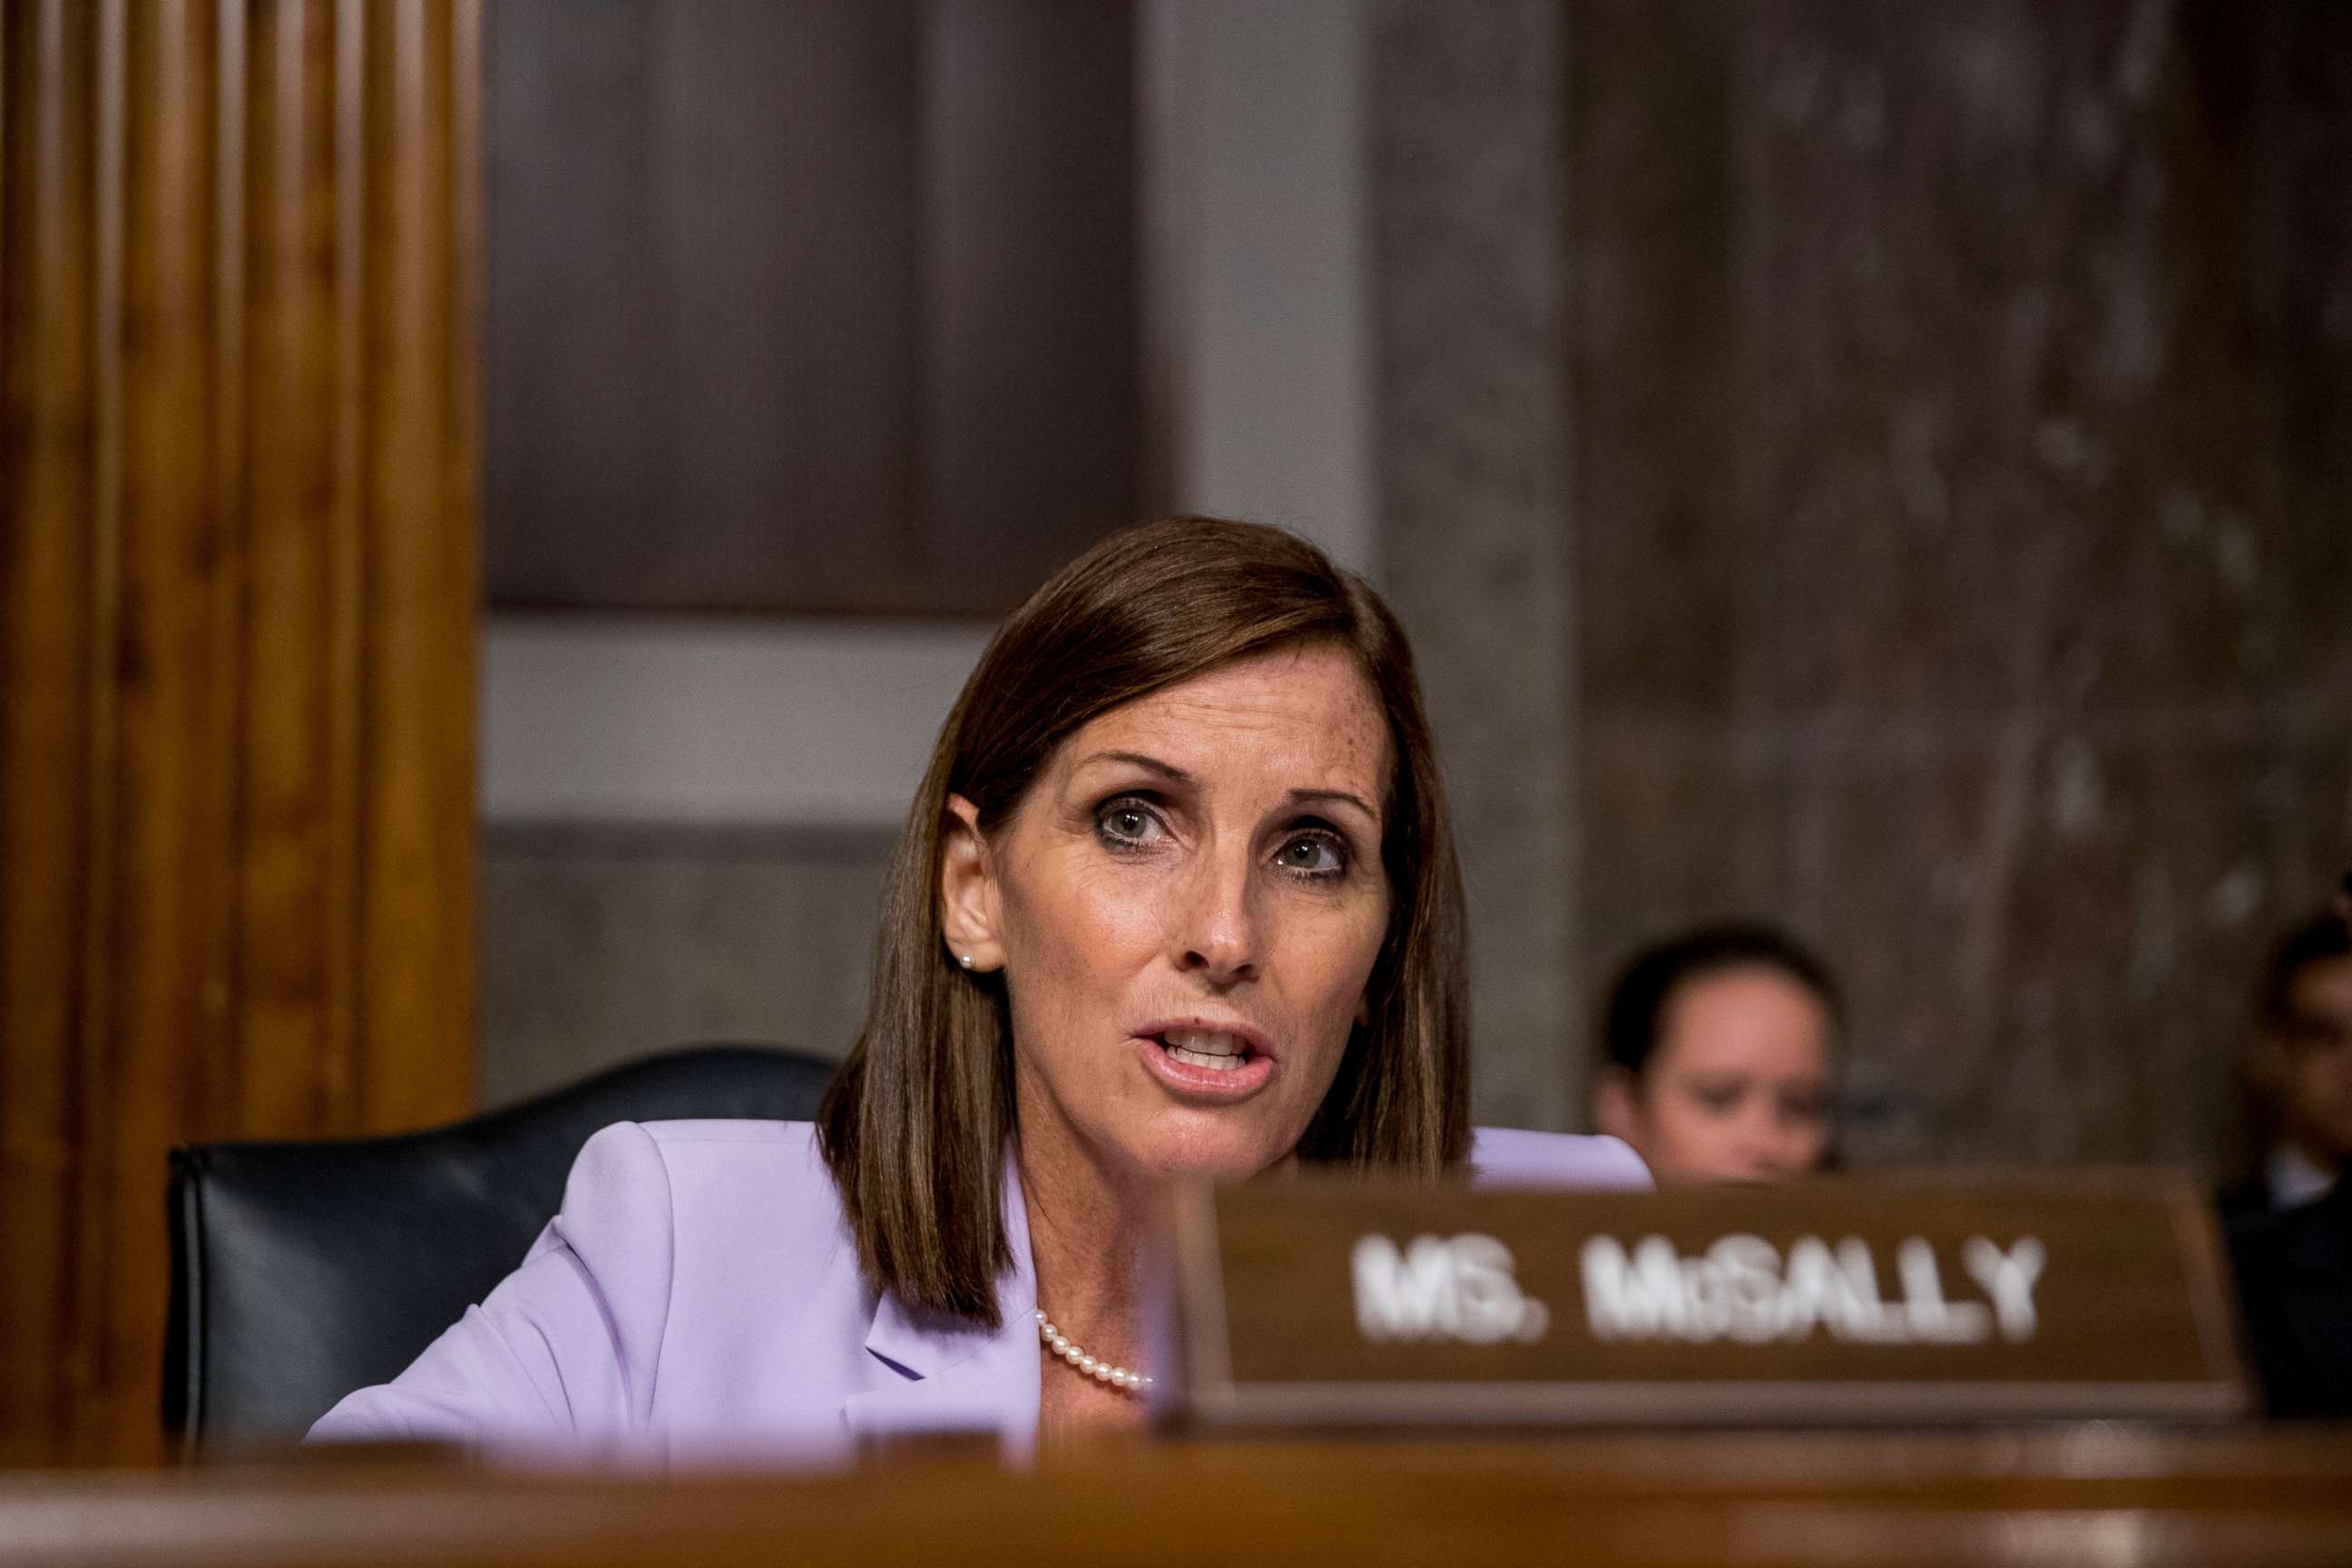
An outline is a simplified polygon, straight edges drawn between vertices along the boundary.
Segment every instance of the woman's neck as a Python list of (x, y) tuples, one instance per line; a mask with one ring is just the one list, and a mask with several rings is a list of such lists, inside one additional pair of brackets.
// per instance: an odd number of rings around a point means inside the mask
[(1090, 1354), (1132, 1367), (1139, 1342), (1139, 1271), (1150, 1231), (1157, 1223), (1155, 1194), (1150, 1182), (1105, 1168), (1074, 1140), (1049, 1133), (1043, 1137), (1024, 1136), (1019, 1152), (1023, 1195), (1039, 1308)]
[[(1018, 1158), (1038, 1307), (1085, 1354), (1144, 1374), (1153, 1370), (1139, 1362), (1141, 1277), (1156, 1220), (1156, 1199), (1150, 1182), (1108, 1169), (1056, 1118), (1033, 1114), (1023, 1120)], [(1086, 1443), (1106, 1431), (1139, 1426), (1145, 1407), (1134, 1393), (1095, 1379), (1049, 1352), (1041, 1358), (1039, 1437), (1048, 1450)]]
[[(1147, 1304), (1168, 1288), (1166, 1216), (1159, 1181), (1085, 1138), (1050, 1099), (1016, 1079), (1016, 1151), (1038, 1308), (1082, 1353), (1150, 1378), (1165, 1373), (1147, 1330)], [(1148, 1411), (1144, 1398), (1046, 1353), (1041, 1363), (1040, 1440), (1049, 1448), (1092, 1442), (1108, 1432), (1141, 1427)]]

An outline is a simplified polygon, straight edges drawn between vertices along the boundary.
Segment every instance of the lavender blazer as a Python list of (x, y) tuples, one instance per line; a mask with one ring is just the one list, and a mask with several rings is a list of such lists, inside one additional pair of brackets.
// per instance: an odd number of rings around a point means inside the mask
[[(807, 1123), (740, 1120), (615, 1124), (593, 1135), (578, 1156), (561, 1207), (519, 1268), (390, 1383), (351, 1394), (313, 1426), (312, 1440), (457, 1441), (517, 1452), (653, 1460), (836, 1458), (868, 1437), (924, 1431), (993, 1430), (1016, 1452), (1034, 1443), (1042, 1358), (1034, 1321), (1034, 1281), (1017, 1176), (1009, 1169), (1005, 1215), (1014, 1267), (998, 1281), (999, 1331), (920, 1320), (865, 1281), (834, 1184)], [(1650, 1185), (1643, 1163), (1617, 1140), (1480, 1129), (1471, 1160), (1479, 1184), (1621, 1188)]]

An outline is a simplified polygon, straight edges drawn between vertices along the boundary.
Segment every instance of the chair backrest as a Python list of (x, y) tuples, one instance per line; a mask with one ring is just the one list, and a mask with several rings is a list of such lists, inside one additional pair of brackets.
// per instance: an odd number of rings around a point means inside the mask
[(558, 1206), (576, 1152), (595, 1131), (617, 1121), (707, 1118), (812, 1119), (835, 1068), (829, 1060), (779, 1047), (710, 1045), (629, 1062), (541, 1098), (433, 1131), (345, 1141), (215, 1143), (175, 1150), (171, 1163), (172, 1294), (165, 1357), (164, 1421), (191, 1454), (221, 1442), (294, 1440), (346, 1393), (391, 1378), (517, 1265)]

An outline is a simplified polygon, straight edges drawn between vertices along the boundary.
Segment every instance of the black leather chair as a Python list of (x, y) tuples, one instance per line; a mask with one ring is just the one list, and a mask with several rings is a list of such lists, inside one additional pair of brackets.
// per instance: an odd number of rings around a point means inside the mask
[(340, 1141), (218, 1143), (177, 1149), (171, 1158), (172, 1292), (165, 1355), (163, 1419), (191, 1456), (215, 1445), (293, 1440), (347, 1392), (391, 1378), (518, 1264), (559, 1204), (576, 1152), (594, 1131), (615, 1121), (698, 1118), (811, 1119), (835, 1068), (830, 1061), (795, 1051), (760, 1046), (703, 1046), (636, 1060), (528, 1102), (438, 1129), (404, 1135)]

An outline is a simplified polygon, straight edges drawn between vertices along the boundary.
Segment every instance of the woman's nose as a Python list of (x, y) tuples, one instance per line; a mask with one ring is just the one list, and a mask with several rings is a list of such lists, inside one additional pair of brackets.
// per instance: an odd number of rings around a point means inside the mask
[(1796, 1139), (1769, 1107), (1752, 1109), (1740, 1121), (1738, 1130), (1738, 1146), (1740, 1162), (1756, 1178), (1776, 1179), (1796, 1173), (1799, 1158)]
[(1804, 1173), (1809, 1156), (1807, 1135), (1803, 1130), (1775, 1120), (1759, 1131), (1753, 1145), (1759, 1162), (1774, 1177), (1788, 1177)]
[(1250, 868), (1244, 856), (1203, 856), (1183, 890), (1175, 934), (1176, 962), (1181, 970), (1200, 972), (1216, 984), (1229, 984), (1255, 976), (1260, 960), (1255, 916), (1252, 908)]

